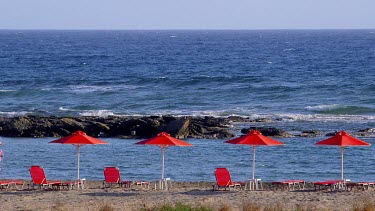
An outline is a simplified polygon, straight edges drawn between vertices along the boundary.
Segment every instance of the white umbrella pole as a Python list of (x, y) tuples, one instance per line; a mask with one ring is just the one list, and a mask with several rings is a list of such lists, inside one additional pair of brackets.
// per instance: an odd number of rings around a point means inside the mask
[(255, 146), (254, 145), (252, 146), (253, 152), (252, 167), (252, 179), (254, 182), (255, 178)]
[(164, 155), (165, 147), (160, 148), (162, 149), (162, 179), (164, 179)]
[(77, 160), (78, 172), (77, 177), (79, 181), (80, 178), (80, 145), (77, 145)]
[(344, 180), (344, 147), (341, 147), (341, 180)]

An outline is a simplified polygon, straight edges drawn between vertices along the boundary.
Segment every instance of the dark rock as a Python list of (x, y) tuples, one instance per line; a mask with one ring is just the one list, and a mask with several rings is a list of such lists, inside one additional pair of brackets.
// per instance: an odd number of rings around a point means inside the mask
[(303, 130), (302, 133), (305, 133), (317, 135), (321, 135), (321, 132), (317, 130)]
[(62, 118), (61, 121), (63, 123), (63, 127), (71, 131), (84, 130), (85, 126), (81, 122), (76, 120), (77, 119), (69, 118)]
[(356, 131), (355, 136), (364, 137), (369, 137), (375, 135), (371, 133), (361, 132), (357, 132)]
[(367, 128), (363, 130), (359, 130), (358, 132), (372, 133), (375, 133), (375, 128)]
[(252, 127), (248, 128), (245, 128), (241, 130), (241, 133), (245, 134), (249, 133), (252, 130), (257, 130), (261, 132), (263, 134), (261, 135), (267, 136), (284, 137), (291, 137), (292, 135), (287, 133), (283, 130), (271, 127), (270, 128), (266, 127)]
[(360, 130), (354, 134), (357, 136), (367, 137), (374, 136), (375, 134), (375, 128), (365, 128), (367, 129)]
[(248, 118), (246, 118), (238, 116), (229, 116), (228, 119), (229, 121), (234, 122), (250, 122), (252, 121)]
[(262, 122), (271, 123), (274, 121), (272, 119), (266, 118), (257, 118), (259, 119), (255, 119), (254, 122)]
[(183, 138), (191, 137), (195, 138), (216, 139), (226, 139), (234, 136), (228, 130), (231, 126), (229, 118), (199, 117), (178, 117), (170, 116), (118, 117), (114, 116), (102, 117), (47, 117), (23, 116), (12, 118), (0, 117), (0, 136), (13, 137), (61, 137), (69, 135), (78, 130), (82, 130), (91, 136), (98, 137), (145, 138), (157, 135), (161, 131), (169, 133), (174, 137)]
[(331, 132), (329, 133), (328, 133), (324, 136), (335, 136), (336, 134), (336, 132)]
[(177, 119), (178, 118), (173, 116), (167, 115), (163, 116), (162, 115), (162, 119), (167, 123), (171, 121), (173, 121)]
[(158, 132), (167, 131), (173, 136), (177, 138), (183, 139), (187, 138), (189, 134), (189, 130), (190, 120), (189, 118), (180, 118), (168, 122), (165, 126), (160, 128)]
[(322, 134), (321, 133), (321, 132), (317, 130), (305, 130), (301, 132), (302, 133), (296, 136), (302, 137), (306, 137), (310, 138), (315, 137)]
[(190, 121), (189, 129), (189, 133), (188, 137), (193, 138), (217, 139), (224, 139), (228, 138), (233, 137), (233, 133), (232, 135), (227, 129), (231, 126), (230, 125), (229, 119), (209, 117), (204, 117), (206, 118), (192, 118)]

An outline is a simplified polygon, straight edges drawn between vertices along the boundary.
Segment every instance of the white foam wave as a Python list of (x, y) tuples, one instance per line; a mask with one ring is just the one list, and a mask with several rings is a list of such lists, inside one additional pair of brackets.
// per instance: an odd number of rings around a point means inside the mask
[(0, 92), (15, 92), (17, 90), (0, 90)]
[[(238, 108), (234, 108), (236, 109), (226, 110), (197, 110), (193, 111), (189, 110), (165, 110), (157, 112), (149, 115), (164, 115), (183, 116), (193, 116), (200, 117), (205, 116), (220, 117), (239, 116), (244, 116), (248, 117), (249, 115), (248, 114), (252, 113), (252, 112), (246, 109)], [(254, 116), (255, 119), (255, 115), (250, 115)]]
[(73, 113), (75, 113), (81, 116), (97, 116), (101, 117), (116, 116), (120, 116), (113, 113), (113, 111), (109, 110), (84, 110), (68, 109), (60, 106), (58, 110), (62, 112)]
[(107, 92), (112, 91), (129, 90), (134, 90), (140, 87), (140, 86), (127, 85), (115, 86), (98, 86), (80, 85), (71, 85), (73, 86), (69, 86), (69, 88), (72, 92), (77, 93), (81, 93), (100, 92)]
[(31, 113), (26, 111), (14, 112), (1, 112), (0, 110), (0, 116), (9, 117), (14, 117), (21, 116)]
[(207, 75), (199, 75), (200, 78), (211, 78), (211, 76)]
[(338, 104), (328, 104), (326, 105), (322, 105), (310, 106), (306, 106), (305, 109), (311, 111), (323, 111), (332, 110), (340, 107), (340, 105)]
[(362, 123), (371, 122), (375, 122), (375, 116), (367, 115), (341, 115), (319, 114), (294, 114), (288, 113), (270, 114), (266, 114), (254, 113), (253, 111), (237, 108), (239, 109), (227, 110), (217, 110), (213, 111), (209, 110), (203, 111), (194, 111), (174, 110), (162, 111), (151, 114), (143, 114), (146, 115), (162, 115), (185, 116), (195, 116), (200, 117), (205, 116), (220, 117), (239, 116), (253, 120), (261, 118), (265, 118), (270, 119), (275, 121), (288, 122), (349, 122), (364, 122)]
[(108, 110), (89, 110), (85, 111), (79, 112), (79, 115), (84, 116), (96, 116), (103, 117), (112, 116), (116, 115), (112, 112), (114, 111)]
[(281, 121), (299, 121), (318, 122), (371, 122), (375, 121), (375, 116), (367, 115), (335, 115), (315, 114), (275, 114), (277, 115), (273, 115), (275, 119), (281, 119)]
[(289, 49), (285, 49), (282, 51), (294, 51), (296, 49), (292, 48), (287, 48)]
[(57, 110), (62, 111), (72, 111), (70, 109), (62, 108), (64, 107), (59, 107), (59, 109)]

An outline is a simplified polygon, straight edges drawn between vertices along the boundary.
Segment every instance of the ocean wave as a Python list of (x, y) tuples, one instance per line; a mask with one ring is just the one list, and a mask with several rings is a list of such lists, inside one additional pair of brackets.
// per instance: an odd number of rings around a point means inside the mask
[(71, 85), (70, 87), (69, 85), (69, 90), (75, 93), (81, 93), (100, 92), (108, 92), (113, 91), (130, 90), (134, 90), (140, 87), (140, 86), (129, 85), (113, 86), (104, 86), (86, 85)]
[(79, 115), (84, 116), (94, 116), (105, 117), (110, 116), (114, 116), (116, 115), (112, 112), (114, 111), (108, 110), (89, 110), (80, 112), (79, 111)]
[(327, 105), (307, 106), (304, 108), (307, 110), (322, 114), (335, 114), (339, 115), (341, 114), (346, 115), (365, 114), (374, 113), (375, 111), (375, 110), (367, 107), (361, 106), (353, 106), (334, 104), (329, 104)]
[(110, 110), (86, 110), (70, 109), (62, 107), (58, 107), (60, 108), (58, 110), (62, 113), (66, 114), (70, 114), (82, 116), (97, 116), (101, 117), (116, 116), (120, 116), (122, 115), (118, 115), (114, 114), (114, 112)]
[(232, 116), (237, 116), (245, 118), (252, 120), (263, 118), (270, 119), (276, 122), (343, 122), (347, 123), (354, 122), (364, 122), (362, 123), (375, 122), (375, 115), (346, 115), (324, 114), (307, 114), (279, 113), (269, 114), (255, 113), (250, 110), (246, 109), (239, 109), (227, 110), (214, 110), (198, 111), (176, 110), (171, 110), (145, 114), (129, 114), (126, 116), (133, 116), (156, 115), (163, 116), (161, 115), (185, 116), (193, 116), (197, 117), (210, 116), (218, 118), (226, 118)]
[[(230, 110), (206, 110), (200, 111), (178, 110), (168, 110), (156, 112), (148, 113), (136, 113), (120, 112), (116, 112), (112, 110), (85, 110), (71, 109), (60, 107), (59, 108), (60, 115), (77, 116), (97, 116), (101, 117), (116, 116), (141, 116), (156, 115), (160, 116), (167, 115), (171, 115), (179, 117), (185, 116), (202, 117), (206, 116), (210, 116), (218, 118), (226, 118), (232, 116), (237, 116), (245, 118), (252, 120), (263, 118), (270, 119), (276, 122), (342, 122), (349, 123), (353, 122), (362, 123), (375, 123), (375, 115), (346, 115), (324, 114), (314, 114), (280, 113), (269, 114), (255, 113), (251, 110), (238, 108)], [(19, 116), (36, 114), (36, 112), (21, 111), (17, 112), (0, 112), (0, 116), (7, 117), (15, 117)]]
[(60, 106), (58, 110), (61, 111), (73, 111), (70, 109), (68, 109), (61, 107)]
[(0, 92), (14, 92), (18, 90), (16, 90), (0, 90)]
[(7, 117), (15, 117), (22, 116), (28, 114), (29, 114), (31, 113), (26, 111), (14, 112), (16, 111), (8, 112), (1, 112), (0, 110), (0, 116)]
[(248, 117), (249, 115), (254, 116), (252, 113), (255, 111), (247, 109), (241, 108), (234, 108), (236, 109), (220, 110), (165, 110), (152, 113), (146, 115), (163, 115), (184, 116), (192, 116), (197, 117), (210, 116), (218, 118), (222, 117), (237, 116), (243, 116)]
[(317, 122), (366, 122), (375, 121), (375, 116), (371, 115), (337, 115), (317, 114), (277, 114), (275, 115), (271, 115), (271, 118), (274, 118), (283, 121), (303, 121), (312, 122), (310, 121)]
[(315, 111), (321, 111), (334, 109), (340, 106), (337, 104), (329, 104), (327, 105), (322, 105), (310, 106), (306, 106), (305, 108), (306, 110)]

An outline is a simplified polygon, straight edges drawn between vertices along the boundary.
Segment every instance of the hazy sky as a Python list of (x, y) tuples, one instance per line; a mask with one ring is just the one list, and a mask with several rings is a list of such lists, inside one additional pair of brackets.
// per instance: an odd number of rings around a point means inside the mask
[(368, 28), (375, 29), (375, 0), (184, 0), (61, 0), (0, 0), (0, 29), (349, 29)]

